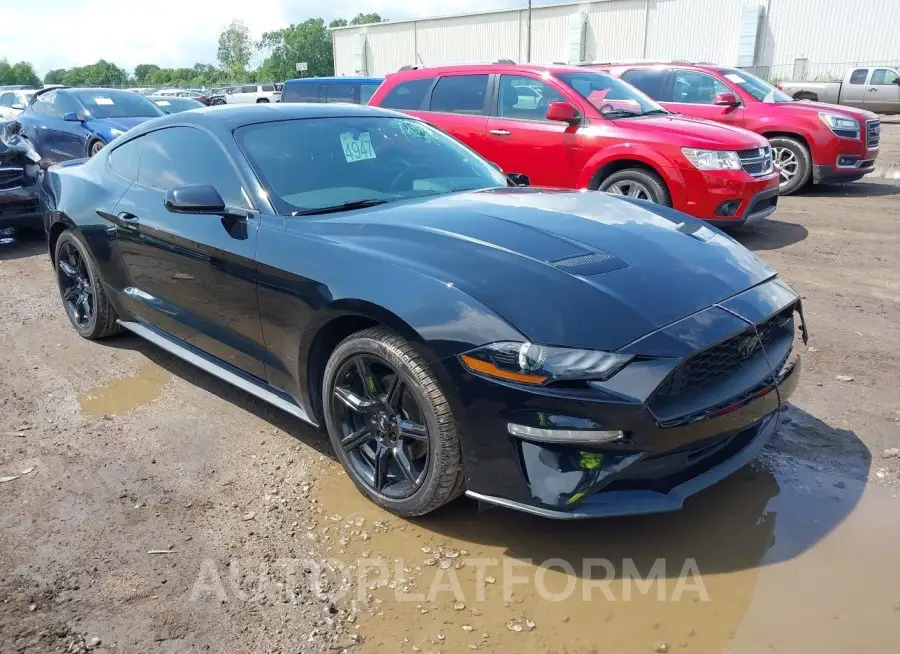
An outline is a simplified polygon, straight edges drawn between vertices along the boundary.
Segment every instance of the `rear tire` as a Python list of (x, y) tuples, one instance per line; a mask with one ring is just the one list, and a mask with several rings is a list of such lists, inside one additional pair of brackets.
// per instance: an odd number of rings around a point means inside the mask
[(665, 184), (656, 173), (638, 168), (631, 168), (616, 172), (604, 179), (600, 184), (598, 190), (616, 195), (623, 195), (640, 199), (644, 199), (665, 206), (671, 206), (671, 198)]
[(269, 103), (270, 101), (266, 98), (261, 98), (257, 100), (257, 103)]
[(794, 138), (777, 136), (769, 139), (772, 148), (773, 162), (780, 175), (779, 195), (789, 195), (803, 188), (810, 180), (812, 172), (812, 161), (809, 151), (803, 143)]
[[(348, 336), (333, 351), (326, 366), (323, 383), (324, 412), (327, 431), (337, 457), (358, 489), (372, 501), (386, 510), (404, 517), (420, 516), (430, 512), (463, 494), (464, 482), (460, 442), (451, 408), (436, 379), (421, 356), (403, 337), (382, 327), (373, 327)], [(350, 409), (345, 398), (349, 392), (354, 398), (380, 408)], [(377, 481), (377, 467), (373, 463), (385, 449), (392, 453), (386, 454), (381, 485)], [(361, 443), (350, 447), (349, 434), (359, 434), (365, 425), (371, 425)], [(414, 430), (409, 427), (415, 425), (416, 438), (403, 437), (398, 421), (407, 426), (406, 434)], [(366, 372), (365, 380), (353, 372), (359, 368), (359, 360)], [(397, 425), (396, 431), (385, 431), (385, 425)], [(378, 421), (381, 416), (388, 418), (384, 426)], [(413, 475), (404, 474), (412, 469)]]
[[(57, 239), (54, 257), (54, 261), (61, 300), (73, 327), (80, 336), (89, 340), (96, 340), (119, 333), (121, 328), (117, 321), (117, 314), (106, 295), (94, 259), (89, 250), (73, 232), (67, 229)], [(76, 286), (81, 287), (77, 295), (82, 298), (80, 302), (74, 300)], [(89, 311), (90, 316), (83, 315)]]

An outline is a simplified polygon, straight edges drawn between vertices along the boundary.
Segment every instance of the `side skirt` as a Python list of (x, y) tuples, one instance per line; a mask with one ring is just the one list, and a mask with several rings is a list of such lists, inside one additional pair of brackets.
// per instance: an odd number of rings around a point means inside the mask
[(239, 372), (230, 370), (226, 364), (172, 338), (158, 330), (141, 323), (118, 320), (119, 324), (126, 329), (147, 340), (173, 355), (236, 387), (241, 389), (274, 406), (285, 411), (311, 425), (318, 427), (317, 423), (308, 414), (305, 409), (288, 396), (277, 391), (263, 382), (258, 382)]

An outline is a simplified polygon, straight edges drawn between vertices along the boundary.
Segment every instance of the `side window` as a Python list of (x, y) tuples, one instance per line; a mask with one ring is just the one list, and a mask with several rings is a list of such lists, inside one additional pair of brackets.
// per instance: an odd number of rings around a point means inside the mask
[(393, 88), (381, 101), (380, 106), (385, 108), (413, 110), (420, 109), (426, 94), (432, 85), (434, 80), (433, 78), (423, 78), (400, 83)]
[(285, 84), (282, 96), (282, 102), (298, 102), (315, 103), (319, 101), (318, 97), (319, 91), (319, 85), (315, 83), (309, 83), (300, 82), (292, 84)]
[(251, 86), (243, 86), (240, 91), (242, 93), (256, 93), (258, 89), (257, 86), (253, 85)]
[(872, 75), (870, 83), (872, 85), (885, 85), (896, 84), (898, 79), (900, 78), (897, 73), (889, 69), (876, 69)]
[(54, 106), (55, 111), (59, 118), (68, 113), (75, 113), (82, 116), (84, 113), (82, 109), (78, 106), (77, 102), (70, 97), (64, 94), (57, 94), (56, 100)]
[(262, 88), (261, 86), (263, 92), (272, 92), (276, 91), (274, 85), (268, 84), (270, 85), (262, 85)]
[(623, 80), (634, 86), (656, 101), (665, 102), (671, 101), (671, 95), (668, 91), (666, 81), (670, 74), (669, 70), (650, 68), (641, 68), (627, 71), (621, 76)]
[(503, 75), (500, 79), (498, 115), (505, 118), (533, 120), (546, 120), (546, 115), (550, 102), (566, 101), (562, 95), (546, 84), (538, 80), (528, 77), (509, 75)]
[(320, 88), (320, 101), (327, 102), (334, 102), (355, 103), (356, 89), (354, 84), (323, 84)]
[(55, 109), (55, 101), (58, 94), (55, 90), (39, 95), (35, 101), (31, 106), (34, 113), (41, 116), (50, 117), (61, 117), (61, 115), (57, 116)]
[(430, 110), (435, 112), (454, 113), (472, 115), (484, 115), (488, 83), (488, 75), (459, 75), (440, 78), (432, 93)]
[(851, 84), (858, 85), (865, 84), (868, 73), (868, 69), (864, 68), (854, 70), (850, 77), (849, 82)]
[(0, 106), (7, 107), (11, 107), (14, 102), (14, 94), (10, 92), (7, 92), (0, 95)]
[(360, 103), (364, 105), (368, 103), (371, 98), (380, 85), (375, 83), (362, 83), (360, 86)]
[(732, 92), (726, 86), (714, 78), (706, 74), (687, 70), (676, 70), (674, 76), (673, 102), (692, 104), (712, 104), (718, 94)]
[(242, 190), (242, 184), (238, 175), (225, 152), (213, 138), (200, 130), (188, 127), (174, 127), (153, 132), (141, 138), (144, 142), (138, 181), (142, 185), (163, 190), (182, 185), (195, 184), (212, 184), (228, 205), (250, 208)]
[(137, 181), (139, 172), (140, 161), (145, 138), (138, 138), (115, 147), (108, 155), (109, 166), (114, 171), (126, 179), (133, 181)]

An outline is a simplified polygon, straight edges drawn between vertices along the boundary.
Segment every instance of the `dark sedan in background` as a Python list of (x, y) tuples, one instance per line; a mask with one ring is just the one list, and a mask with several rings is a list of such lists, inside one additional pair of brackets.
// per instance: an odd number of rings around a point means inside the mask
[(371, 107), (317, 104), (273, 104), (269, 106), (216, 107), (176, 114), (133, 129), (91, 160), (54, 166), (45, 177), (49, 246), (64, 307), (74, 328), (88, 340), (111, 336), (123, 328), (328, 432), (338, 458), (363, 494), (404, 517), (427, 513), (465, 492), (479, 500), (554, 517), (569, 518), (666, 511), (751, 460), (777, 430), (781, 408), (797, 384), (800, 360), (791, 356), (797, 314), (805, 340), (799, 298), (770, 268), (724, 233), (669, 208), (606, 194), (512, 187), (506, 176), (468, 148), (418, 119)]
[(94, 155), (109, 143), (135, 126), (152, 118), (164, 115), (163, 111), (147, 98), (133, 91), (97, 88), (75, 88), (57, 87), (36, 92), (30, 103), (16, 119), (22, 127), (22, 133), (33, 145), (41, 157), (43, 167), (71, 159), (86, 158)]

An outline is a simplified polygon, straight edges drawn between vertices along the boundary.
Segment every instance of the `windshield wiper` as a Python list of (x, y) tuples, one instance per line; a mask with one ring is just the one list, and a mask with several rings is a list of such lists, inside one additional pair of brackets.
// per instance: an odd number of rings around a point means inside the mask
[(655, 109), (644, 112), (640, 112), (623, 109), (617, 109), (610, 111), (602, 112), (602, 115), (608, 118), (623, 118), (638, 117), (657, 114), (668, 114), (668, 111), (661, 109)]
[(316, 208), (308, 209), (292, 212), (291, 216), (298, 216), (323, 214), (346, 211), (375, 206), (389, 202), (389, 200), (374, 198), (364, 199), (344, 202), (340, 204)]

